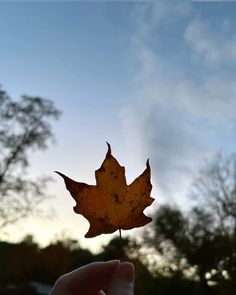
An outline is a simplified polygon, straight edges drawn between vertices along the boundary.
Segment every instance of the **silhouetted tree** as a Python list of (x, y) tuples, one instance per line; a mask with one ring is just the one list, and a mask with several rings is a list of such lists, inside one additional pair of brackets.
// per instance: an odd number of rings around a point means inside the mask
[(191, 192), (193, 197), (198, 201), (197, 205), (185, 213), (178, 209), (168, 206), (161, 207), (157, 210), (152, 227), (152, 230), (148, 233), (145, 241), (150, 245), (154, 246), (164, 259), (167, 262), (164, 269), (164, 273), (172, 276), (178, 274), (181, 279), (192, 273), (192, 279), (198, 278), (200, 282), (203, 294), (225, 294), (227, 287), (227, 294), (231, 294), (235, 288), (236, 268), (235, 260), (236, 238), (235, 234), (236, 214), (236, 160), (235, 156), (225, 157), (219, 153), (213, 160), (206, 164), (195, 181)]
[(21, 284), (29, 281), (34, 278), (34, 271), (38, 264), (39, 252), (39, 248), (37, 244), (33, 240), (32, 236), (26, 236), (20, 243), (16, 244), (9, 243), (3, 242), (0, 243), (0, 259), (1, 263), (0, 272), (0, 285), (15, 284)]
[(99, 256), (100, 256), (99, 259), (102, 260), (106, 261), (115, 259), (126, 260), (127, 260), (128, 256), (129, 244), (129, 240), (128, 238), (124, 238), (120, 239), (119, 237), (114, 237), (107, 245), (103, 246), (103, 247), (102, 251)]
[(230, 283), (236, 290), (236, 211), (236, 154), (230, 154), (228, 155), (221, 152), (218, 153), (201, 168), (199, 175), (194, 182), (192, 188), (190, 195), (193, 198), (198, 201), (201, 207), (205, 208), (206, 212), (211, 216), (212, 222), (212, 226), (217, 231), (219, 240), (218, 243), (218, 254), (221, 249), (221, 260), (219, 264), (219, 271), (215, 272), (215, 278), (225, 286), (225, 282)]
[(31, 214), (37, 214), (39, 206), (45, 198), (45, 188), (50, 178), (44, 177), (34, 180), (26, 177), (26, 169), (29, 165), (29, 152), (41, 149), (46, 149), (49, 141), (54, 137), (51, 129), (50, 120), (59, 118), (60, 113), (51, 101), (38, 97), (22, 96), (20, 100), (14, 101), (10, 98), (6, 92), (0, 88), (0, 228), (5, 226)]
[(210, 161), (205, 162), (194, 182), (189, 196), (196, 200), (206, 207), (207, 210), (215, 213), (215, 219), (217, 219), (218, 224), (220, 224), (223, 231), (227, 231), (232, 230), (234, 233), (236, 230), (236, 154), (227, 155), (220, 152), (215, 155)]
[[(199, 278), (203, 289), (209, 294), (207, 282), (205, 276), (206, 272), (211, 270), (213, 266), (212, 257), (215, 253), (210, 252), (211, 256), (205, 257), (206, 252), (201, 248), (206, 246), (206, 242), (202, 244), (197, 242), (197, 236), (202, 230), (207, 231), (207, 229), (199, 227), (199, 231), (193, 233), (196, 230), (195, 223), (191, 229), (190, 221), (179, 209), (166, 206), (161, 206), (156, 213), (152, 228), (145, 240), (147, 243), (155, 248), (161, 257), (163, 262), (157, 266), (157, 275), (159, 276), (162, 274), (168, 278), (175, 278), (176, 281), (182, 281), (187, 280), (185, 274), (193, 269), (195, 270), (191, 280), (194, 276)], [(197, 219), (192, 215), (193, 220)], [(208, 235), (207, 239), (212, 239)], [(193, 210), (192, 214), (196, 214)], [(205, 236), (203, 232), (201, 236)]]
[(40, 278), (39, 276), (40, 281), (48, 283), (53, 283), (58, 277), (67, 272), (72, 271), (72, 258), (70, 248), (63, 242), (65, 241), (57, 241), (53, 243), (42, 249), (40, 254), (41, 260), (41, 268), (39, 274)]

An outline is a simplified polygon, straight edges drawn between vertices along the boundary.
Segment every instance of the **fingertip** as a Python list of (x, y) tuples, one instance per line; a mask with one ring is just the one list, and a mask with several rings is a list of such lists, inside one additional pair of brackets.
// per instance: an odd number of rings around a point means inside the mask
[[(74, 292), (73, 294), (82, 294), (86, 289), (88, 294), (100, 294), (96, 293), (110, 285), (112, 278), (121, 264), (119, 260), (111, 260), (106, 262), (104, 261), (94, 262), (79, 268), (69, 273), (64, 275), (58, 279), (54, 287), (54, 290), (69, 290)], [(91, 284), (91, 280), (94, 282)]]
[(110, 288), (110, 293), (108, 294), (117, 295), (121, 295), (119, 294), (126, 295), (133, 295), (134, 285), (134, 275), (135, 277), (134, 267), (132, 263), (128, 262), (122, 262), (118, 267), (116, 272), (114, 273)]
[(120, 264), (120, 260), (116, 259), (114, 260), (110, 260), (105, 262), (109, 265), (119, 266), (118, 265)]
[(132, 263), (128, 262), (123, 262), (119, 267), (118, 271), (117, 272), (117, 277), (118, 277), (123, 280), (125, 280), (129, 282), (133, 282), (134, 280), (134, 265)]

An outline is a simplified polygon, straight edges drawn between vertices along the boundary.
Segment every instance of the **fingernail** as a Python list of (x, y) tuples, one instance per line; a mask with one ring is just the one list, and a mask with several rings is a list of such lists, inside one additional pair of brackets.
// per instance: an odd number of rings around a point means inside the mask
[(118, 270), (117, 271), (117, 277), (121, 279), (122, 280), (129, 282), (131, 282), (131, 284), (134, 280), (134, 267), (132, 263), (126, 262), (122, 262)]
[(111, 260), (106, 262), (108, 264), (116, 264), (120, 263), (120, 260), (116, 259), (115, 260)]
[(117, 270), (114, 275), (113, 278), (110, 288), (110, 293), (108, 294), (117, 295), (133, 295), (134, 287), (134, 265), (128, 262), (123, 262), (118, 266)]

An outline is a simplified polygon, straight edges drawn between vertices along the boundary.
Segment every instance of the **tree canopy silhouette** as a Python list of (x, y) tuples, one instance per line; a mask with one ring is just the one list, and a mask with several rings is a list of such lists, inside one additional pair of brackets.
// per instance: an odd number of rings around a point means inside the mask
[(218, 154), (211, 161), (207, 162), (200, 172), (193, 184), (191, 195), (197, 201), (196, 205), (184, 213), (180, 209), (166, 205), (161, 207), (157, 210), (152, 228), (145, 240), (148, 244), (154, 246), (158, 253), (168, 261), (168, 272), (173, 275), (173, 268), (175, 273), (182, 274), (183, 277), (192, 273), (192, 279), (199, 280), (202, 294), (231, 294), (235, 290), (236, 272), (236, 216), (235, 212), (236, 196), (236, 159), (235, 155), (225, 156)]
[(26, 177), (26, 170), (29, 165), (29, 152), (47, 148), (49, 141), (53, 139), (52, 127), (50, 121), (59, 118), (60, 114), (59, 110), (55, 107), (52, 101), (39, 97), (35, 97), (24, 95), (18, 100), (12, 100), (5, 90), (0, 87), (0, 228), (17, 221), (29, 215), (38, 213), (39, 206), (45, 198), (45, 191), (49, 178), (45, 176), (35, 180)]

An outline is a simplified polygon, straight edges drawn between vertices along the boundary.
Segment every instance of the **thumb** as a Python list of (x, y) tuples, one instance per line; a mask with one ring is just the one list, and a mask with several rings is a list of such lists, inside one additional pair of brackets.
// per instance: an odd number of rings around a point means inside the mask
[(134, 268), (133, 264), (128, 262), (123, 262), (125, 263), (121, 263), (114, 275), (110, 286), (109, 295), (133, 295), (134, 290)]

